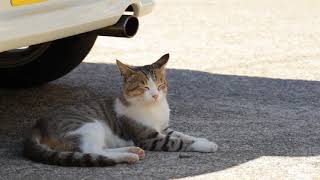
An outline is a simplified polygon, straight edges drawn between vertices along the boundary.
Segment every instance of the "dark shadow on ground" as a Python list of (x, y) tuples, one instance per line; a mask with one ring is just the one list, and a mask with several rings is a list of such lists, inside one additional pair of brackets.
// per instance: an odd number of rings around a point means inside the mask
[(78, 179), (82, 178), (95, 179), (139, 179), (184, 177), (223, 170), (263, 156), (312, 156), (320, 154), (320, 103), (320, 81), (286, 80), (228, 75), (220, 75), (203, 72), (188, 70), (168, 69), (168, 77), (170, 85), (169, 101), (172, 111), (171, 125), (178, 130), (196, 136), (206, 137), (220, 144), (219, 152), (213, 154), (195, 153), (189, 153), (191, 158), (178, 159), (179, 153), (147, 152), (146, 158), (137, 164), (133, 165), (119, 165), (115, 167), (101, 168), (70, 168), (44, 165), (31, 162), (23, 158), (21, 152), (21, 141), (23, 137), (24, 130), (29, 128), (39, 116), (62, 105), (81, 103), (94, 99), (112, 97), (118, 94), (121, 80), (114, 64), (103, 64), (83, 63), (78, 68), (68, 75), (61, 79), (40, 87), (27, 89), (13, 90), (0, 89), (0, 173), (3, 179), (17, 178), (34, 179)]

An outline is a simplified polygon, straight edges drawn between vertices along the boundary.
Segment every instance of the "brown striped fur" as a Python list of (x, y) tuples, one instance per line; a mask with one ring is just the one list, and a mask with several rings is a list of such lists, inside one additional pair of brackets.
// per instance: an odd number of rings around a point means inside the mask
[(54, 143), (50, 140), (46, 142), (42, 139), (41, 130), (36, 125), (32, 130), (30, 137), (25, 140), (24, 145), (24, 155), (29, 158), (35, 161), (40, 162), (47, 164), (57, 165), (64, 166), (83, 166), (87, 167), (94, 166), (111, 166), (116, 164), (115, 162), (107, 157), (99, 155), (91, 154), (85, 154), (80, 152), (74, 151), (70, 151), (69, 147), (64, 149), (54, 149), (49, 145), (56, 145), (65, 146), (55, 142)]
[(139, 67), (128, 66), (117, 60), (117, 64), (120, 71), (124, 79), (123, 94), (124, 97), (127, 98), (134, 96), (142, 96), (145, 91), (145, 87), (147, 86), (148, 78), (150, 77), (155, 81), (157, 86), (163, 85), (161, 87), (162, 91), (163, 89), (167, 94), (168, 83), (167, 83), (165, 70), (164, 68), (169, 58), (169, 54), (167, 54), (162, 57), (156, 62), (150, 65), (143, 66)]
[[(49, 113), (41, 118), (35, 125), (26, 139), (24, 145), (24, 155), (32, 160), (48, 164), (66, 166), (107, 166), (114, 165), (118, 163), (134, 163), (145, 155), (140, 147), (145, 150), (158, 151), (189, 151), (212, 152), (216, 150), (217, 146), (213, 143), (205, 139), (188, 136), (168, 128), (169, 113), (169, 109), (166, 98), (168, 88), (168, 84), (166, 78), (165, 66), (169, 58), (168, 53), (153, 64), (139, 67), (128, 66), (117, 60), (117, 65), (123, 78), (122, 96), (112, 99), (105, 99), (72, 106), (68, 106), (61, 108)], [(148, 102), (144, 99), (147, 93), (151, 93), (150, 80), (153, 84), (153, 91), (163, 94), (160, 100), (153, 96)], [(88, 138), (98, 143), (100, 138), (104, 141), (105, 145), (97, 150), (90, 150), (91, 146), (96, 146), (88, 142)], [(143, 112), (142, 119), (136, 119), (135, 113), (135, 109), (138, 109), (137, 113)], [(128, 110), (131, 114), (125, 114)]]

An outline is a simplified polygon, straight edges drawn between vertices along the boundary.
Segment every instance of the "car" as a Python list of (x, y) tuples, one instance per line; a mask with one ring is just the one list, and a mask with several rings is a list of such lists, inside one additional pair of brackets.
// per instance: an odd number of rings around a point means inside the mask
[(27, 87), (42, 84), (59, 78), (66, 74), (79, 65), (90, 51), (94, 44), (97, 36), (133, 37), (137, 32), (139, 25), (138, 17), (148, 14), (153, 10), (154, 4), (154, 0), (0, 0), (0, 87)]

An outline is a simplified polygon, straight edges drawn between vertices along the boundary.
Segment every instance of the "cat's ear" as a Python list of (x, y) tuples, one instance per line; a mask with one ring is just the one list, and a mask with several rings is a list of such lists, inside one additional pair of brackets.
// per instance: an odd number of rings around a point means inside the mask
[(128, 77), (129, 76), (135, 73), (135, 71), (129, 66), (123, 63), (118, 60), (116, 60), (116, 63), (119, 70), (122, 76)]
[(163, 70), (165, 67), (169, 59), (169, 53), (168, 53), (164, 55), (158, 60), (152, 64), (153, 67), (158, 69)]

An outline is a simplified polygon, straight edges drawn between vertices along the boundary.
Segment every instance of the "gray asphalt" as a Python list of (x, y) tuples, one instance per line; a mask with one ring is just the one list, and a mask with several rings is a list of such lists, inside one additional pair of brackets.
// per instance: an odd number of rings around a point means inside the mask
[[(258, 2), (251, 0), (242, 3), (234, 0), (220, 1), (164, 0), (159, 2), (153, 14), (141, 19), (142, 25), (138, 35), (132, 39), (109, 38), (101, 37), (88, 57), (81, 65), (65, 77), (40, 87), (25, 89), (0, 89), (0, 179), (150, 179), (273, 179), (320, 179), (320, 81), (319, 67), (320, 49), (319, 45), (320, 35), (320, 18), (318, 14), (319, 2), (311, 0), (301, 1), (271, 0)], [(178, 158), (181, 153), (147, 152), (145, 159), (134, 165), (125, 164), (104, 168), (77, 168), (50, 166), (32, 162), (24, 158), (21, 153), (24, 132), (42, 115), (53, 109), (71, 104), (84, 103), (91, 100), (116, 96), (119, 92), (120, 82), (119, 74), (114, 63), (116, 58), (134, 65), (150, 63), (168, 51), (172, 54), (168, 67), (169, 91), (168, 99), (172, 111), (171, 124), (175, 129), (194, 136), (204, 137), (216, 142), (220, 147), (218, 152), (209, 154), (203, 153), (182, 153), (187, 158)]]

